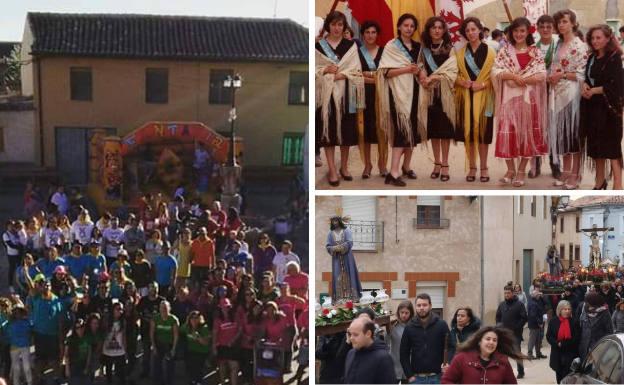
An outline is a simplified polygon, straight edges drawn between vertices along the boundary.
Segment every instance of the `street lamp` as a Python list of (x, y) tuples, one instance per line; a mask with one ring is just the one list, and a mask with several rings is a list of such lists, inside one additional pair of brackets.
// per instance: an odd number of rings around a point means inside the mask
[(229, 75), (224, 79), (223, 83), (223, 87), (231, 90), (231, 109), (229, 114), (230, 130), (230, 149), (229, 166), (236, 166), (235, 141), (234, 124), (237, 117), (236, 115), (235, 98), (236, 90), (242, 87), (242, 77), (238, 74), (233, 76)]

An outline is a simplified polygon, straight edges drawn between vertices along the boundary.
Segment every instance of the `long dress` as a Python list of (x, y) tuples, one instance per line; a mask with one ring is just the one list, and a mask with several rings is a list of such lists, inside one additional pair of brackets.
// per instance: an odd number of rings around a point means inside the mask
[(594, 159), (622, 159), (622, 153), (621, 147), (623, 132), (622, 133), (623, 122), (622, 111), (624, 104), (624, 72), (622, 68), (622, 60), (618, 53), (604, 55), (602, 58), (597, 58), (592, 54), (589, 59), (585, 72), (585, 82), (591, 87), (603, 87), (604, 95), (593, 95), (590, 100), (582, 99), (581, 104), (581, 112), (582, 130), (587, 142), (587, 155)]
[[(341, 142), (338, 138), (335, 111), (335, 105), (333, 97), (330, 103), (329, 128), (329, 138), (323, 138), (323, 124), (321, 108), (316, 108), (315, 119), (315, 129), (317, 145), (321, 147), (346, 146), (354, 146), (358, 144), (357, 121), (357, 113), (350, 113), (347, 106), (342, 114), (341, 131)], [(338, 59), (341, 59), (356, 42), (345, 39), (342, 39), (335, 49), (331, 47)], [(349, 100), (349, 95), (350, 89), (348, 80), (345, 80), (345, 100)], [(322, 46), (317, 42), (315, 46), (317, 52), (324, 53)]]
[[(456, 122), (456, 135), (455, 140), (465, 142), (467, 150), (472, 144), (491, 144), (493, 139), (493, 90), (491, 86), (490, 74), (483, 70), (489, 55), (492, 66), (496, 53), (486, 44), (482, 42), (474, 53), (469, 43), (457, 53), (458, 59), (458, 79), (465, 80), (478, 81), (478, 78), (485, 79), (486, 89), (475, 93), (472, 89), (465, 90), (460, 87), (456, 87), (456, 93), (458, 97), (457, 109), (458, 115)], [(479, 107), (476, 118), (475, 115), (475, 96), (482, 94), (485, 96), (485, 101)], [(469, 64), (468, 58), (471, 54), (475, 63), (479, 70), (479, 74), (475, 73)], [(466, 118), (465, 114), (469, 116), (469, 127), (465, 124)], [(467, 92), (469, 97), (462, 95)], [(488, 110), (488, 99), (490, 105)], [(465, 54), (468, 49), (469, 54)]]
[[(444, 112), (439, 84), (434, 88), (433, 95), (433, 104), (428, 108), (427, 131), (427, 139), (454, 139), (456, 135), (454, 126), (448, 117)], [(442, 49), (436, 53), (441, 44), (437, 45), (432, 45), (432, 58), (435, 64), (439, 67), (443, 65), (445, 61), (451, 56), (451, 50)], [(425, 60), (423, 55), (421, 55), (423, 65), (429, 77), (435, 70), (431, 66), (427, 60)]]
[[(365, 99), (366, 107), (364, 110), (364, 142), (371, 144), (378, 144), (376, 108), (376, 85), (368, 82), (365, 86)], [(362, 46), (359, 50), (360, 61), (362, 67), (362, 71), (376, 71), (378, 67), (383, 51), (383, 47), (379, 47), (376, 55), (373, 59), (374, 64), (374, 68), (370, 66), (361, 50), (366, 50), (366, 46)]]
[(351, 230), (347, 228), (345, 229), (338, 229), (330, 231), (328, 235), (326, 248), (328, 252), (332, 257), (332, 299), (334, 304), (343, 304), (348, 301), (353, 301), (358, 302), (361, 295), (362, 289), (354, 256), (352, 252), (353, 240)]
[[(547, 154), (548, 150), (545, 134), (546, 124), (546, 86), (545, 79), (546, 73), (544, 60), (538, 48), (533, 46), (523, 53), (517, 52), (513, 46), (509, 45), (499, 51), (493, 71), (497, 95), (497, 102), (496, 109), (498, 118), (495, 157), (505, 159), (530, 158)], [(519, 75), (525, 79), (535, 76), (543, 77), (544, 81), (540, 83), (523, 87), (511, 87), (508, 81), (501, 80), (500, 75), (508, 71)]]
[[(411, 102), (409, 118), (409, 127), (405, 127), (405, 123), (400, 124), (395, 103), (395, 97), (391, 86), (388, 86), (388, 91), (389, 113), (382, 119), (390, 119), (389, 136), (391, 140), (391, 146), (395, 148), (412, 148), (422, 140), (418, 130), (418, 108), (419, 86), (417, 82), (416, 77), (409, 74), (400, 76), (410, 77), (413, 84), (413, 91), (411, 94)], [(410, 50), (406, 47), (402, 40), (397, 38), (388, 42), (384, 50), (380, 64), (380, 69), (383, 69), (383, 76), (386, 76), (389, 70), (395, 68), (402, 68), (401, 66), (389, 65), (384, 67), (384, 61), (390, 48), (394, 49), (393, 43), (397, 47), (401, 47), (401, 52), (407, 52), (410, 62), (415, 64), (417, 62), (421, 47), (420, 43), (412, 41), (412, 49)], [(393, 79), (386, 79), (388, 84)], [(406, 130), (401, 129), (400, 127), (406, 128)]]
[(587, 59), (587, 46), (577, 36), (567, 47), (563, 49), (563, 40), (558, 41), (550, 70), (551, 74), (559, 72), (572, 72), (576, 74), (576, 80), (561, 79), (556, 85), (550, 87), (548, 106), (549, 110), (550, 144), (550, 151), (553, 155), (553, 160), (556, 164), (559, 160), (558, 155), (566, 155), (581, 152), (580, 115), (581, 88), (583, 81)]

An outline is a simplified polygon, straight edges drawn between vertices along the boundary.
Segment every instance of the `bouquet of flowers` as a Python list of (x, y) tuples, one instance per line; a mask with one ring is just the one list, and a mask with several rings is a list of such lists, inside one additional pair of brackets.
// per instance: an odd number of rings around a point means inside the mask
[[(360, 309), (362, 309), (366, 306), (357, 306), (351, 301), (347, 301), (344, 306), (336, 306), (332, 309), (326, 308), (322, 309), (321, 313), (315, 318), (315, 326), (323, 326), (334, 325), (353, 320)], [(378, 317), (387, 314), (380, 303), (375, 303), (370, 305), (370, 306), (375, 312)]]
[(600, 283), (604, 281), (607, 277), (607, 274), (601, 269), (594, 269), (590, 271), (589, 271), (587, 275), (589, 280), (595, 283)]

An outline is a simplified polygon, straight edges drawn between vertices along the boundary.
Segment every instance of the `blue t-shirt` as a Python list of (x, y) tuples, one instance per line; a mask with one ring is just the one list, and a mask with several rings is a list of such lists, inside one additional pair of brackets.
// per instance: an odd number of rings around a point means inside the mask
[(5, 332), (8, 336), (9, 342), (12, 347), (22, 348), (29, 347), (31, 343), (32, 325), (28, 319), (20, 319), (18, 320), (13, 320), (8, 322), (4, 328)]
[(154, 268), (156, 272), (156, 279), (157, 283), (161, 286), (167, 286), (171, 284), (171, 278), (174, 271), (177, 267), (177, 261), (173, 256), (169, 255), (159, 255), (154, 262)]
[(58, 335), (59, 329), (59, 319), (64, 315), (63, 302), (56, 295), (52, 295), (51, 299), (47, 300), (40, 295), (36, 295), (30, 300), (31, 306), (31, 319), (33, 326), (33, 330), (38, 333), (53, 336)]
[(75, 256), (68, 255), (65, 259), (66, 264), (72, 277), (76, 278), (78, 280), (82, 279), (83, 275), (88, 272), (90, 261), (88, 255), (82, 255), (78, 257), (73, 257)]
[(88, 259), (88, 272), (91, 281), (97, 280), (97, 276), (101, 273), (105, 271), (106, 263), (106, 258), (101, 254), (95, 257), (91, 254), (87, 255)]
[[(24, 273), (24, 269), (23, 265), (21, 265), (16, 268), (16, 276), (18, 280), (21, 284), (25, 286), (27, 285), (26, 280), (25, 274)], [(30, 278), (33, 279), (39, 272), (38, 267), (35, 265), (31, 265), (28, 270)]]
[(49, 260), (48, 258), (44, 258), (37, 261), (37, 266), (42, 273), (43, 273), (46, 278), (51, 278), (54, 273), (56, 267), (65, 265), (65, 260), (59, 257), (54, 260)]
[(121, 265), (119, 260), (117, 260), (110, 265), (112, 266), (109, 266), (109, 270), (112, 275), (112, 272), (120, 267), (123, 267), (125, 275), (127, 276), (131, 276), (132, 274), (132, 266), (129, 262), (125, 262)]

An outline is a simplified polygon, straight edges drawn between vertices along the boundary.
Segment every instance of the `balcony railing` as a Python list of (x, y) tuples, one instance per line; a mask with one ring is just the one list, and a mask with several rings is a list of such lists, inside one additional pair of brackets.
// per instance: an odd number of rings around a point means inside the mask
[(384, 250), (384, 222), (368, 221), (352, 221), (347, 225), (351, 230), (353, 237), (353, 250), (360, 251), (375, 251), (379, 252)]
[(433, 217), (423, 217), (425, 218), (419, 217), (421, 218), (413, 218), (413, 227), (417, 229), (448, 229), (450, 226), (450, 219), (439, 218)]

